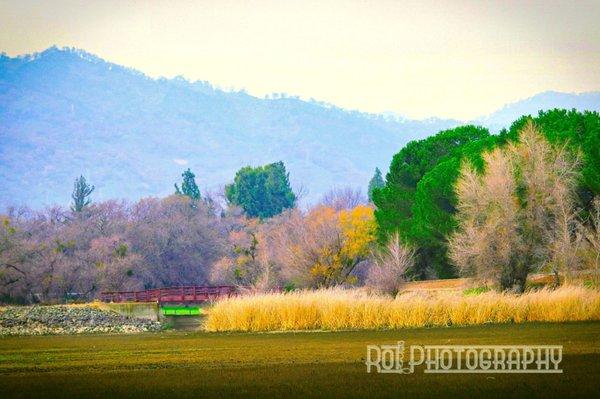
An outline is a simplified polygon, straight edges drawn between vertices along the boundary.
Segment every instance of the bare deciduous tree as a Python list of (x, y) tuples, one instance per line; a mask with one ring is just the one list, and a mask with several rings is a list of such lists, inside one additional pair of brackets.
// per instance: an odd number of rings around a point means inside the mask
[(373, 259), (373, 263), (369, 270), (367, 280), (367, 284), (380, 290), (383, 292), (388, 293), (394, 296), (398, 293), (400, 288), (405, 281), (406, 273), (414, 264), (414, 250), (402, 243), (399, 234), (395, 233), (390, 238), (385, 248), (374, 254)]
[(359, 205), (367, 204), (367, 198), (362, 193), (360, 188), (345, 187), (341, 188), (337, 187), (329, 191), (322, 197), (321, 204), (328, 207), (335, 209), (336, 211), (352, 209)]
[(503, 148), (484, 154), (485, 170), (481, 175), (468, 163), (463, 166), (456, 188), (458, 200), (458, 212), (459, 230), (449, 241), (450, 258), (463, 275), (473, 275), (498, 282), (502, 289), (511, 289), (523, 292), (528, 273), (549, 266), (555, 273), (576, 267), (569, 255), (576, 240), (573, 229), (575, 217), (574, 195), (578, 174), (579, 160), (566, 152), (565, 147), (559, 148), (552, 147), (531, 122), (520, 133), (519, 141)]
[(221, 217), (214, 214), (203, 201), (191, 208), (188, 197), (174, 196), (163, 199), (144, 199), (131, 206), (123, 202), (110, 201), (88, 205), (76, 214), (60, 208), (50, 208), (40, 212), (11, 210), (0, 230), (0, 300), (18, 302), (59, 302), (69, 298), (93, 298), (100, 290), (124, 290), (163, 286), (206, 283), (211, 265), (225, 253), (229, 233), (239, 224), (236, 217)]

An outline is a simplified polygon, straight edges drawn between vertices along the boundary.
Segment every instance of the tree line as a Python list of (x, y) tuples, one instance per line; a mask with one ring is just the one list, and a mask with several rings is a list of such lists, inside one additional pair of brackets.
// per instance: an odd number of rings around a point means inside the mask
[(0, 302), (57, 302), (72, 298), (92, 299), (102, 290), (134, 290), (165, 286), (197, 284), (234, 284), (262, 290), (278, 287), (287, 289), (366, 285), (394, 295), (405, 280), (472, 276), (490, 281), (502, 289), (523, 291), (528, 273), (547, 270), (557, 277), (576, 270), (600, 268), (600, 201), (600, 120), (599, 113), (553, 110), (518, 119), (510, 127), (493, 136), (486, 128), (468, 125), (444, 131), (423, 140), (410, 142), (394, 156), (385, 179), (377, 168), (364, 196), (357, 189), (338, 187), (323, 196), (320, 202), (305, 210), (299, 209), (283, 162), (240, 169), (219, 198), (200, 190), (192, 170), (183, 171), (181, 184), (175, 184), (174, 194), (165, 198), (146, 198), (133, 203), (117, 201), (92, 202), (94, 187), (82, 176), (75, 180), (71, 208), (51, 207), (40, 211), (12, 207), (2, 218), (0, 230)]

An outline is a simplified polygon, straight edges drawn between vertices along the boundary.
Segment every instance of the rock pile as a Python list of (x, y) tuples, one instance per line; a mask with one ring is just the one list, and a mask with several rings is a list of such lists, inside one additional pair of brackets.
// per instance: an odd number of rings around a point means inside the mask
[(143, 319), (130, 318), (109, 310), (104, 310), (89, 306), (52, 305), (54, 306), (12, 306), (0, 308), (0, 335), (33, 335), (56, 334), (105, 333), (134, 333), (161, 330), (161, 323)]

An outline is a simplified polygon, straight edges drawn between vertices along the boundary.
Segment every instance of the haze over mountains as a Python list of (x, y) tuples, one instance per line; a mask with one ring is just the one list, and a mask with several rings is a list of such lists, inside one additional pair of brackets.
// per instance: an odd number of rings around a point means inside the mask
[[(384, 115), (376, 115), (344, 110), (327, 104), (290, 97), (258, 98), (242, 92), (223, 91), (205, 82), (190, 82), (182, 78), (168, 79), (151, 79), (139, 72), (113, 64), (80, 50), (51, 48), (38, 54), (16, 58), (0, 55), (0, 210), (10, 205), (27, 205), (35, 207), (53, 204), (68, 205), (74, 179), (82, 173), (96, 188), (92, 199), (125, 198), (134, 200), (147, 196), (164, 196), (173, 192), (173, 183), (180, 181), (182, 171), (189, 167), (195, 172), (201, 190), (215, 189), (232, 180), (235, 173), (241, 166), (262, 164), (283, 160), (288, 168), (293, 186), (307, 188), (306, 202), (314, 202), (333, 186), (360, 186), (364, 190), (376, 166), (386, 171), (392, 156), (410, 140), (423, 138), (444, 129), (458, 125), (459, 121), (433, 118), (419, 121)], [(477, 121), (497, 131), (521, 115), (555, 107), (600, 110), (600, 92), (575, 94), (547, 92), (510, 105)]]
[(577, 94), (547, 91), (523, 100), (506, 105), (499, 110), (487, 116), (479, 118), (473, 122), (487, 127), (493, 132), (499, 132), (502, 128), (507, 127), (516, 119), (522, 115), (535, 114), (540, 110), (546, 110), (554, 108), (574, 109), (581, 110), (600, 111), (600, 92), (589, 92)]

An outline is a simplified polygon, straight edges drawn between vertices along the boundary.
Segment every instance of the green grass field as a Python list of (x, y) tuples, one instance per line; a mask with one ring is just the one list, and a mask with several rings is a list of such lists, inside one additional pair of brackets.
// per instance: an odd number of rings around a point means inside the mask
[[(598, 397), (600, 388), (600, 322), (581, 323), (550, 324), (491, 325), (458, 328), (412, 329), (388, 331), (318, 332), (253, 334), (247, 333), (225, 334), (167, 332), (154, 334), (21, 337), (0, 337), (0, 398), (80, 397), (85, 398), (127, 397), (135, 398), (264, 397), (502, 397)], [(402, 339), (408, 344), (553, 344), (564, 345), (563, 374), (529, 375), (514, 374), (444, 375), (423, 374), (421, 369), (410, 375), (382, 374), (367, 374), (364, 362), (367, 344), (394, 343)]]

